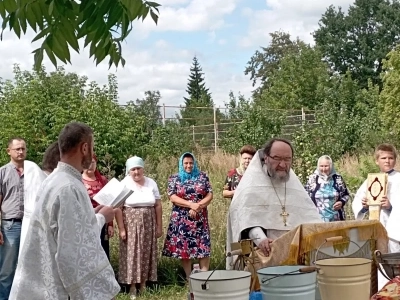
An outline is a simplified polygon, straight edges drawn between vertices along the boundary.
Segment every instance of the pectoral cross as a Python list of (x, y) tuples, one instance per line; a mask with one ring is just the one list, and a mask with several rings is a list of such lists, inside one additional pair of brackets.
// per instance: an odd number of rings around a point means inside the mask
[(279, 215), (282, 216), (284, 224), (284, 226), (287, 226), (287, 218), (289, 215), (286, 211), (284, 205), (282, 208), (282, 213)]

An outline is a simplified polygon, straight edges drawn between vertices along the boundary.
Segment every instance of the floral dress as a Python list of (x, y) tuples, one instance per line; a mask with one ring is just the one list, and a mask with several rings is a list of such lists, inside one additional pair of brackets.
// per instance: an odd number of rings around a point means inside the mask
[(243, 176), (239, 174), (236, 168), (229, 171), (225, 181), (224, 190), (232, 191), (236, 189), (242, 177)]
[[(162, 253), (164, 256), (182, 259), (191, 259), (209, 257), (211, 249), (210, 233), (207, 208), (202, 209), (195, 218), (191, 218), (189, 214), (189, 208), (173, 205), (170, 221)], [(196, 203), (200, 202), (208, 193), (212, 193), (212, 188), (208, 177), (204, 172), (200, 172), (200, 175), (194, 180), (187, 180), (182, 183), (178, 174), (172, 175), (168, 181), (168, 196), (175, 195), (185, 200)]]
[[(309, 178), (305, 188), (309, 195), (312, 200), (317, 207), (322, 219), (326, 222), (338, 221), (345, 220), (346, 218), (344, 207), (350, 197), (349, 192), (343, 179), (339, 174), (334, 174), (325, 181), (319, 175), (314, 173)], [(342, 201), (342, 208), (336, 212), (333, 208), (333, 205), (338, 201)]]

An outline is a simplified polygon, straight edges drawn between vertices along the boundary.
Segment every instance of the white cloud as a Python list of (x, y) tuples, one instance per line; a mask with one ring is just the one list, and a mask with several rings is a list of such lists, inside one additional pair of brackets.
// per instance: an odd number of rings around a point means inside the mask
[[(71, 52), (72, 65), (66, 65), (65, 69), (69, 72), (75, 72), (81, 75), (86, 75), (90, 81), (95, 81), (102, 85), (107, 83), (107, 77), (110, 72), (117, 75), (119, 87), (119, 100), (122, 105), (130, 100), (135, 100), (144, 96), (144, 92), (148, 90), (159, 90), (163, 98), (160, 102), (169, 105), (176, 105), (183, 104), (183, 98), (186, 94), (185, 90), (193, 56), (197, 55), (205, 72), (207, 84), (212, 92), (216, 105), (222, 105), (227, 99), (230, 90), (244, 93), (249, 95), (251, 88), (250, 80), (243, 75), (224, 75), (225, 72), (229, 72), (225, 67), (213, 66), (200, 51), (176, 48), (165, 39), (154, 42), (152, 46), (148, 49), (135, 50), (130, 44), (123, 45), (123, 54), (126, 61), (126, 65), (117, 69), (113, 66), (109, 71), (107, 59), (97, 66), (89, 57), (88, 47), (79, 53)], [(31, 70), (33, 65), (33, 57), (32, 50), (37, 46), (30, 43), (34, 35), (30, 32), (19, 40), (13, 33), (7, 33), (0, 43), (0, 77), (7, 79), (13, 79), (12, 68), (13, 64), (19, 64), (22, 70)], [(54, 67), (45, 56), (44, 64), (48, 72), (53, 71)]]
[[(280, 30), (285, 32), (289, 32), (293, 38), (298, 37), (308, 43), (313, 43), (313, 36), (310, 34), (318, 28), (318, 22), (323, 14), (330, 5), (340, 6), (347, 11), (349, 5), (353, 4), (354, 0), (317, 0), (319, 1), (309, 0), (300, 1), (296, 0), (266, 0), (266, 9), (257, 11), (248, 8), (242, 9), (242, 15), (249, 19), (249, 26), (247, 36), (241, 38), (239, 44), (243, 47), (265, 46), (270, 40), (269, 33)], [(262, 45), (259, 44), (262, 40)]]
[(203, 31), (212, 31), (227, 26), (224, 21), (224, 16), (231, 14), (235, 9), (237, 3), (241, 0), (226, 0), (221, 3), (221, 1), (215, 0), (202, 0), (182, 1), (176, 0), (172, 2), (179, 2), (186, 5), (177, 7), (175, 3), (171, 4), (169, 0), (161, 0), (157, 1), (162, 5), (160, 8), (160, 16), (157, 27), (151, 18), (145, 19), (143, 23), (139, 22), (134, 24), (134, 28), (141, 27), (141, 37), (144, 38), (152, 31), (175, 31), (186, 32), (202, 30)]

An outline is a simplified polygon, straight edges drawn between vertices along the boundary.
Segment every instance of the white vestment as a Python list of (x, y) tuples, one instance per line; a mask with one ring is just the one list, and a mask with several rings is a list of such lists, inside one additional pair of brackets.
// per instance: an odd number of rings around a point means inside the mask
[[(250, 228), (259, 227), (266, 231), (268, 238), (275, 239), (279, 237), (288, 231), (304, 223), (322, 223), (322, 220), (315, 205), (308, 195), (295, 173), (291, 169), (289, 179), (286, 183), (286, 203), (285, 200), (285, 183), (276, 181), (272, 182), (270, 177), (264, 169), (260, 156), (263, 154), (257, 153), (253, 158), (245, 172), (236, 190), (229, 209), (227, 224), (227, 251), (230, 251), (230, 243), (237, 242), (241, 239), (241, 233), (245, 230)], [(288, 214), (286, 227), (281, 216), (282, 210), (282, 206), (279, 200), (284, 204)], [(227, 258), (227, 263), (226, 268), (231, 269), (233, 258)]]
[(44, 172), (40, 168), (37, 164), (31, 161), (25, 160), (24, 163), (24, 215), (22, 223), (21, 231), (20, 244), (20, 253), (21, 253), (26, 236), (30, 221), (32, 213), (34, 209), (37, 195), (40, 187), (46, 176)]
[[(396, 171), (392, 171), (388, 176), (388, 184), (387, 195), (392, 207), (391, 211), (386, 209), (381, 209), (380, 216), (380, 221), (386, 229), (389, 238), (388, 251), (390, 253), (400, 252), (400, 178), (400, 173)], [(361, 220), (364, 218), (366, 211), (363, 211), (362, 200), (367, 194), (367, 181), (366, 179), (357, 192), (352, 203), (352, 209), (356, 220)], [(378, 289), (381, 290), (388, 280), (378, 271)]]
[(114, 272), (100, 243), (97, 221), (87, 191), (82, 182), (80, 172), (67, 164), (59, 162), (57, 169), (45, 179), (39, 191), (37, 200), (20, 257), (9, 300), (67, 300), (69, 295), (71, 300), (110, 300), (119, 293), (120, 287), (115, 278)]

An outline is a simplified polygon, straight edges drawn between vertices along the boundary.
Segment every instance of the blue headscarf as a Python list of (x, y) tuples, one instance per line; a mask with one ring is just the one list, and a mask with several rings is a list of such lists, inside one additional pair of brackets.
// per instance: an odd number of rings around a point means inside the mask
[[(180, 157), (179, 162), (179, 172), (178, 172), (181, 182), (185, 182), (187, 180), (195, 180), (200, 174), (200, 170), (198, 169), (197, 162), (193, 154), (189, 152), (186, 152)], [(184, 169), (183, 162), (184, 157), (186, 157), (190, 155), (193, 159), (194, 164), (191, 173), (187, 173)]]

